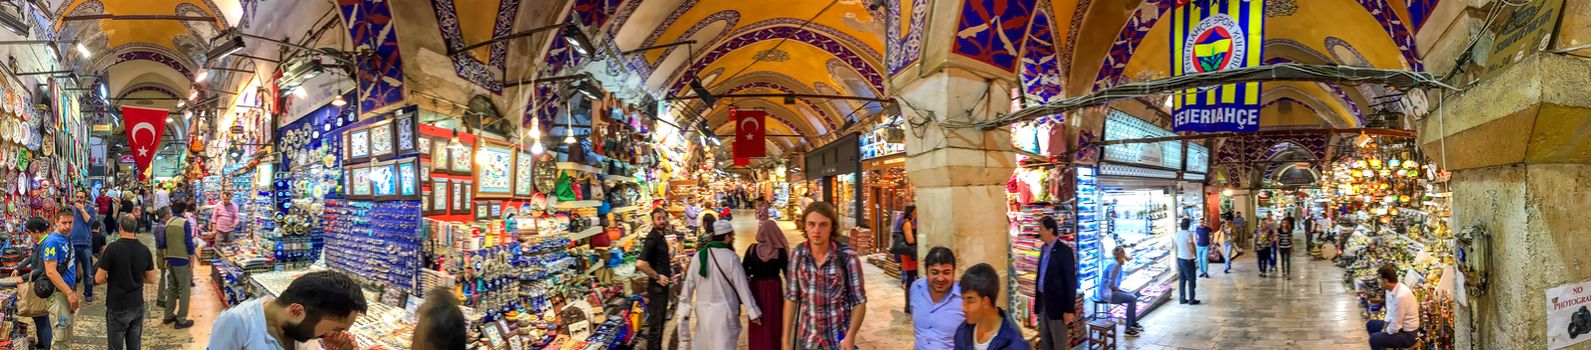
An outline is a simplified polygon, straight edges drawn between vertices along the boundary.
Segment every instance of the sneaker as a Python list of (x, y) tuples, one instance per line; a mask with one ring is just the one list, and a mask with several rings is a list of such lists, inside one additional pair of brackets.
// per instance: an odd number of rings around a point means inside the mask
[(192, 327), (195, 323), (191, 320), (181, 320), (175, 322), (174, 327), (176, 329), (183, 329)]
[(1134, 324), (1127, 327), (1130, 329), (1135, 329), (1140, 331), (1144, 330), (1144, 327), (1140, 324)]
[(1179, 304), (1187, 304), (1188, 302), (1189, 301), (1183, 300), (1179, 300)]
[(166, 317), (162, 319), (162, 324), (169, 324), (174, 323), (177, 321), (175, 317)]
[(1142, 330), (1138, 329), (1128, 328), (1125, 333), (1126, 336), (1131, 337), (1139, 337), (1142, 332)]
[(1201, 304), (1201, 301), (1197, 300), (1193, 300), (1186, 302), (1191, 305), (1197, 305)]
[(1266, 274), (1267, 273), (1261, 272), (1260, 271), (1259, 276), (1263, 278), (1263, 277), (1267, 277)]

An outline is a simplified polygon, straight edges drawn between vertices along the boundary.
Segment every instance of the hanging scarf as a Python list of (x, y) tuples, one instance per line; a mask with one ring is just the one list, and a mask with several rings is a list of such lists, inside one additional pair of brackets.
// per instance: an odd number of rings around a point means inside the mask
[(733, 249), (728, 243), (720, 241), (713, 241), (706, 244), (698, 251), (699, 266), (699, 275), (702, 277), (707, 277), (708, 273), (709, 253), (710, 249), (714, 248)]

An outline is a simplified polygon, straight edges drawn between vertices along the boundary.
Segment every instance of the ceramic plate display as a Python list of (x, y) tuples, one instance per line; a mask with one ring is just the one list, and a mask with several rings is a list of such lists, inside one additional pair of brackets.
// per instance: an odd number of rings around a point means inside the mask
[(393, 138), (393, 124), (389, 122), (377, 125), (369, 128), (370, 157), (384, 159), (389, 158), (395, 154), (395, 146)]
[(507, 198), (513, 195), (515, 163), (516, 152), (507, 145), (494, 142), (479, 142), (474, 152), (478, 152), (475, 157), (480, 161), (473, 172), (475, 185), (478, 192), (473, 196), (484, 198)]
[(346, 143), (348, 148), (346, 152), (346, 157), (349, 162), (360, 162), (370, 157), (370, 131), (365, 129), (351, 131), (348, 135)]
[(513, 197), (527, 197), (535, 193), (534, 158), (533, 154), (526, 152), (517, 152), (517, 158), (515, 164)]

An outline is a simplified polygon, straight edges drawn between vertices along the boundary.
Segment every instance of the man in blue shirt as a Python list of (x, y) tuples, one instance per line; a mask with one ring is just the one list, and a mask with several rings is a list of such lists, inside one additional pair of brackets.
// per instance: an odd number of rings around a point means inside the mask
[[(73, 313), (77, 310), (80, 303), (78, 296), (73, 291), (77, 284), (77, 273), (78, 269), (74, 261), (74, 249), (65, 235), (71, 232), (76, 215), (73, 210), (81, 211), (81, 201), (75, 209), (62, 209), (58, 211), (55, 225), (57, 230), (41, 237), (37, 249), (41, 269), (48, 280), (57, 290), (47, 298), (49, 302), (49, 326), (53, 335), (51, 349), (70, 349), (67, 344), (70, 334)], [(66, 268), (60, 268), (63, 263)]]
[(909, 296), (912, 300), (912, 319), (915, 338), (915, 349), (924, 350), (953, 349), (956, 329), (964, 322), (961, 290), (954, 277), (956, 265), (954, 254), (950, 249), (943, 247), (934, 247), (927, 253), (924, 263), (927, 273), (924, 279), (920, 279), (910, 285)]
[[(80, 190), (75, 193), (71, 213), (73, 218), (68, 227), (70, 245), (76, 260), (74, 265), (86, 267), (95, 266), (93, 260), (93, 236), (91, 232), (91, 223), (95, 222), (95, 215), (87, 209), (87, 193)], [(90, 303), (94, 301), (92, 284), (86, 284), (83, 292), (84, 300)], [(74, 275), (74, 279), (86, 280), (89, 275), (85, 267), (81, 276)]]
[(1209, 278), (1208, 271), (1209, 264), (1208, 260), (1209, 252), (1212, 242), (1212, 230), (1210, 226), (1210, 221), (1208, 217), (1201, 218), (1200, 224), (1196, 230), (1196, 249), (1195, 258), (1198, 271), (1198, 277), (1205, 278)]
[(1102, 275), (1102, 280), (1096, 291), (1098, 300), (1113, 304), (1127, 304), (1127, 329), (1126, 336), (1138, 336), (1144, 328), (1137, 322), (1137, 298), (1135, 294), (1120, 289), (1123, 265), (1130, 260), (1123, 246), (1117, 245), (1113, 251), (1113, 259), (1108, 261)]

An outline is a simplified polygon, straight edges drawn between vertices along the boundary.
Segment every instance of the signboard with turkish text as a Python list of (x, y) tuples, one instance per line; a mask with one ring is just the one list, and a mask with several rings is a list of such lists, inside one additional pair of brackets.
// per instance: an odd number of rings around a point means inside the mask
[(1547, 289), (1545, 293), (1547, 310), (1547, 321), (1548, 349), (1558, 349), (1591, 340), (1591, 280), (1577, 283), (1567, 284)]
[(128, 106), (123, 106), (123, 123), (129, 144), (129, 152), (136, 165), (138, 179), (143, 179), (152, 160), (159, 148), (165, 125), (165, 120), (169, 111), (158, 109), (152, 109)]
[[(1257, 66), (1261, 65), (1264, 21), (1263, 1), (1237, 0), (1190, 0), (1172, 10), (1172, 76), (1192, 75)], [(1212, 132), (1258, 132), (1261, 103), (1261, 82), (1249, 82), (1187, 89), (1173, 93), (1173, 131)]]

